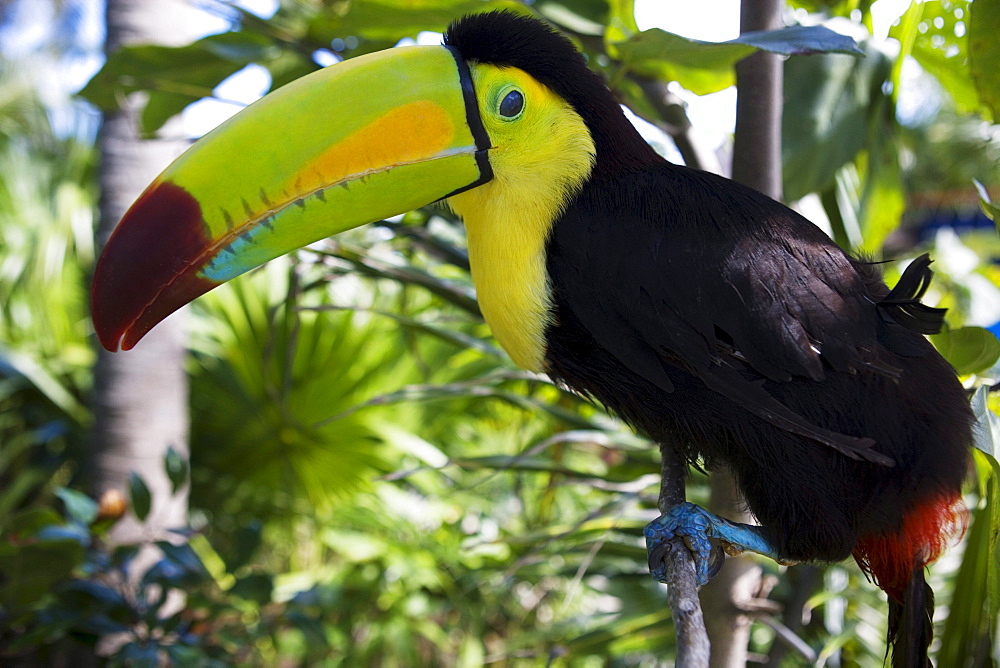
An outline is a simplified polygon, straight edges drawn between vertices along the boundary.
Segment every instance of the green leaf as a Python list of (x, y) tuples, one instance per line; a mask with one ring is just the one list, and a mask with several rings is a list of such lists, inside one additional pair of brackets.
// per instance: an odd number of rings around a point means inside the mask
[(150, 491), (140, 475), (131, 471), (129, 478), (129, 487), (132, 511), (140, 521), (144, 521), (148, 515), (151, 507), (151, 498)]
[(182, 567), (186, 572), (203, 577), (210, 578), (210, 574), (198, 555), (188, 543), (175, 544), (168, 541), (156, 541), (156, 544), (164, 554), (164, 556), (178, 566)]
[(73, 569), (83, 561), (85, 549), (78, 541), (70, 539), (20, 544), (0, 541), (0, 572), (4, 577), (0, 579), (0, 607), (15, 615), (35, 606), (53, 591), (56, 584), (70, 576)]
[(542, 0), (534, 5), (534, 9), (550, 22), (579, 35), (600, 36), (604, 35), (607, 10), (607, 3), (600, 0), (577, 0), (570, 5), (564, 2)]
[(63, 501), (68, 517), (81, 525), (88, 526), (96, 519), (98, 512), (98, 504), (93, 500), (84, 494), (75, 490), (64, 488), (58, 488), (55, 492), (56, 496)]
[(89, 412), (64, 385), (61, 381), (40, 365), (34, 357), (7, 349), (0, 344), (0, 364), (7, 366), (21, 376), (33, 386), (53, 404), (60, 409), (70, 418), (82, 424), (86, 421)]
[(264, 573), (254, 573), (238, 579), (229, 591), (231, 593), (247, 600), (252, 601), (260, 605), (264, 605), (270, 603), (274, 586), (272, 577)]
[(895, 87), (900, 84), (901, 61), (908, 55), (912, 55), (926, 72), (934, 76), (950, 95), (959, 111), (974, 112), (981, 107), (978, 93), (971, 77), (965, 26), (972, 3), (965, 0), (933, 0), (925, 2), (914, 2), (899, 24), (890, 31), (890, 36), (900, 40), (902, 46), (893, 80)]
[(975, 392), (970, 405), (976, 418), (973, 433), (975, 447), (991, 458), (995, 473), (1000, 477), (1000, 467), (997, 463), (1000, 458), (1000, 417), (989, 409), (989, 387), (981, 386)]
[(227, 550), (219, 552), (225, 562), (226, 569), (231, 573), (250, 562), (255, 552), (262, 542), (262, 525), (260, 521), (255, 519), (237, 529), (233, 535), (232, 546)]
[(186, 459), (170, 445), (164, 458), (164, 465), (165, 471), (171, 483), (171, 493), (176, 494), (186, 481), (187, 478), (188, 468)]
[[(1000, 534), (1000, 495), (997, 490), (1000, 479), (1000, 467), (995, 460), (982, 452), (976, 451), (976, 465), (984, 488), (983, 503), (975, 511), (972, 523), (966, 535), (964, 556), (953, 586), (953, 593), (937, 659), (939, 665), (986, 665), (982, 639), (995, 633), (995, 622), (1000, 611), (1000, 546), (997, 539)], [(996, 426), (997, 419), (986, 406), (987, 388), (981, 387), (976, 394), (972, 403), (980, 426), (991, 423), (992, 437), (988, 447), (995, 451), (1000, 445), (1000, 427)], [(988, 445), (981, 438), (984, 432), (977, 428), (977, 446)], [(971, 656), (970, 652), (978, 652), (980, 656)]]
[(191, 103), (211, 95), (214, 88), (226, 78), (248, 64), (269, 59), (276, 53), (266, 37), (246, 32), (230, 32), (217, 35), (212, 35), (182, 47), (148, 46), (126, 46), (111, 54), (103, 67), (81, 91), (81, 95), (103, 110), (117, 111), (122, 97), (139, 90), (149, 91), (149, 100), (142, 114), (142, 127), (145, 132), (153, 132)]
[(997, 29), (1000, 24), (1000, 0), (977, 0), (969, 4), (968, 50), (971, 77), (978, 92), (980, 100), (992, 113), (992, 119), (996, 121), (1000, 120), (1000, 42), (997, 38)]
[(9, 537), (17, 537), (21, 538), (36, 533), (46, 526), (58, 525), (63, 522), (63, 518), (50, 508), (36, 508), (19, 512), (4, 522), (0, 523), (0, 534)]
[(648, 76), (677, 81), (686, 88), (698, 94), (714, 93), (734, 83), (734, 64), (758, 50), (787, 55), (811, 54), (831, 52), (855, 54), (863, 54), (853, 39), (834, 32), (822, 26), (794, 26), (771, 31), (746, 32), (736, 39), (717, 43), (690, 39), (655, 28), (632, 35), (626, 41), (608, 44), (610, 54), (622, 60), (626, 67)]
[(992, 202), (987, 188), (977, 180), (972, 181), (979, 195), (981, 209), (988, 218), (996, 223), (1000, 229), (1000, 206)]
[[(592, 34), (603, 34), (604, 26), (608, 21), (611, 2), (607, 0), (543, 0), (533, 5), (536, 10), (550, 20), (555, 20), (550, 13), (550, 8), (558, 7), (584, 21), (598, 26), (598, 31)], [(561, 23), (576, 32), (583, 32), (570, 23)]]
[(954, 368), (959, 375), (965, 375), (982, 372), (991, 367), (1000, 357), (1000, 340), (988, 330), (980, 327), (963, 327), (958, 329), (944, 331), (939, 334), (931, 336), (931, 340), (937, 349)]
[(610, 0), (608, 23), (605, 30), (605, 44), (614, 44), (622, 42), (639, 32), (635, 19), (634, 0)]
[(856, 59), (834, 54), (790, 59), (784, 66), (784, 107), (782, 119), (782, 154), (785, 197), (790, 200), (797, 200), (809, 193), (827, 190), (833, 185), (837, 172), (863, 148), (871, 133), (870, 127), (883, 122), (881, 111), (887, 107), (881, 88), (890, 73), (891, 61), (877, 49), (869, 48), (865, 59)]

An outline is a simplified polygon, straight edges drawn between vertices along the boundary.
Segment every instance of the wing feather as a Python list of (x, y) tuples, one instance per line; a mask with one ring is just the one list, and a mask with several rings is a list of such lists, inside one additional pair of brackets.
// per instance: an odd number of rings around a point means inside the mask
[[(679, 368), (700, 378), (713, 391), (780, 428), (834, 448), (848, 456), (892, 466), (892, 460), (872, 450), (873, 441), (832, 432), (811, 423), (767, 393), (763, 383), (805, 378), (821, 382), (830, 369), (851, 373), (874, 366), (868, 352), (877, 349), (880, 323), (873, 301), (867, 295), (863, 278), (855, 271), (849, 258), (813, 225), (789, 209), (749, 189), (705, 173), (665, 165), (587, 189), (555, 227), (549, 246), (549, 272), (554, 284), (599, 345), (617, 357), (626, 367), (668, 392), (675, 391), (671, 375)], [(908, 297), (920, 289), (910, 287), (902, 292)], [(664, 197), (642, 197), (646, 193), (665, 193)]]

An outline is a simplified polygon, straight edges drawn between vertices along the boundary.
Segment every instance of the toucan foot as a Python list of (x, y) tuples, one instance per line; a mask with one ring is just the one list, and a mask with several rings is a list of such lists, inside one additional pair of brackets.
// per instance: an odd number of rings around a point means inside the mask
[(726, 554), (734, 556), (744, 551), (753, 551), (776, 560), (780, 560), (775, 550), (766, 540), (758, 527), (735, 523), (715, 515), (694, 504), (685, 502), (671, 508), (668, 512), (647, 525), (644, 531), (651, 575), (662, 584), (668, 581), (664, 562), (669, 540), (680, 536), (694, 557), (697, 585), (704, 585), (721, 570)]

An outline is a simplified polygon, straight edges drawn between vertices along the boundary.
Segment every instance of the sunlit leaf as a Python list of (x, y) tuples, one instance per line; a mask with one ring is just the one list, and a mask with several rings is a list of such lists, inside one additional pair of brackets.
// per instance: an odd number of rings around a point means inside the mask
[(832, 186), (838, 170), (855, 157), (873, 134), (872, 125), (883, 123), (881, 85), (888, 78), (891, 62), (881, 51), (869, 47), (866, 58), (852, 58), (841, 55), (819, 55), (808, 58), (794, 58), (785, 63), (784, 86), (784, 108), (782, 116), (782, 159), (785, 197), (794, 201), (809, 193), (822, 191)]
[(625, 66), (642, 74), (677, 81), (686, 88), (700, 95), (718, 91), (734, 83), (733, 65), (758, 49), (784, 55), (795, 55), (831, 52), (855, 54), (862, 53), (853, 39), (834, 32), (822, 26), (793, 26), (772, 31), (750, 32), (732, 40), (716, 43), (690, 39), (655, 28), (640, 32), (619, 43), (609, 45), (609, 51), (621, 59)]
[(1000, 45), (995, 34), (1000, 23), (1000, 0), (976, 0), (968, 5), (968, 47), (971, 76), (979, 95), (980, 101), (991, 111), (994, 122), (1000, 119)]
[(990, 195), (986, 187), (978, 180), (974, 180), (973, 182), (978, 193), (980, 202), (980, 207), (986, 216), (992, 220), (1000, 227), (1000, 205), (991, 201)]
[(212, 94), (212, 90), (226, 78), (248, 64), (268, 59), (275, 53), (269, 41), (262, 36), (247, 32), (229, 32), (209, 36), (188, 45), (177, 47), (144, 45), (123, 47), (111, 55), (103, 67), (79, 93), (103, 110), (112, 111), (118, 108), (122, 97), (139, 90), (149, 91), (149, 100), (143, 112), (143, 131), (152, 132), (189, 104)]
[(957, 329), (944, 331), (931, 337), (933, 343), (960, 375), (964, 375), (981, 372), (993, 366), (1000, 357), (1000, 340), (988, 330), (980, 327), (964, 327)]

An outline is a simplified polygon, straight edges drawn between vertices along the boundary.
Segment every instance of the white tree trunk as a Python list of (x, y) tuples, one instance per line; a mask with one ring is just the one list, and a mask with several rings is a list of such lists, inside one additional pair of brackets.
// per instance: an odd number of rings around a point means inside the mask
[[(173, 495), (163, 464), (166, 452), (171, 447), (186, 459), (188, 455), (187, 379), (183, 367), (185, 349), (180, 318), (172, 317), (160, 325), (129, 353), (112, 353), (100, 349), (95, 370), (94, 396), (95, 432), (89, 472), (92, 486), (98, 496), (115, 489), (128, 499), (128, 482), (131, 471), (141, 475), (152, 495), (152, 510), (142, 523), (130, 512), (111, 530), (110, 541), (122, 544), (169, 537), (165, 530), (185, 525), (187, 513), (187, 487)], [(138, 118), (142, 101), (138, 94), (124, 98), (119, 112), (106, 114), (99, 137), (101, 202), (98, 242), (102, 246), (128, 207), (168, 163), (185, 149), (188, 142), (180, 138), (177, 126), (165, 128), (157, 138), (140, 139)], [(185, 0), (107, 0), (107, 50), (108, 54), (127, 44), (155, 44), (178, 45), (189, 42), (199, 13)], [(147, 564), (156, 555), (146, 555)]]

